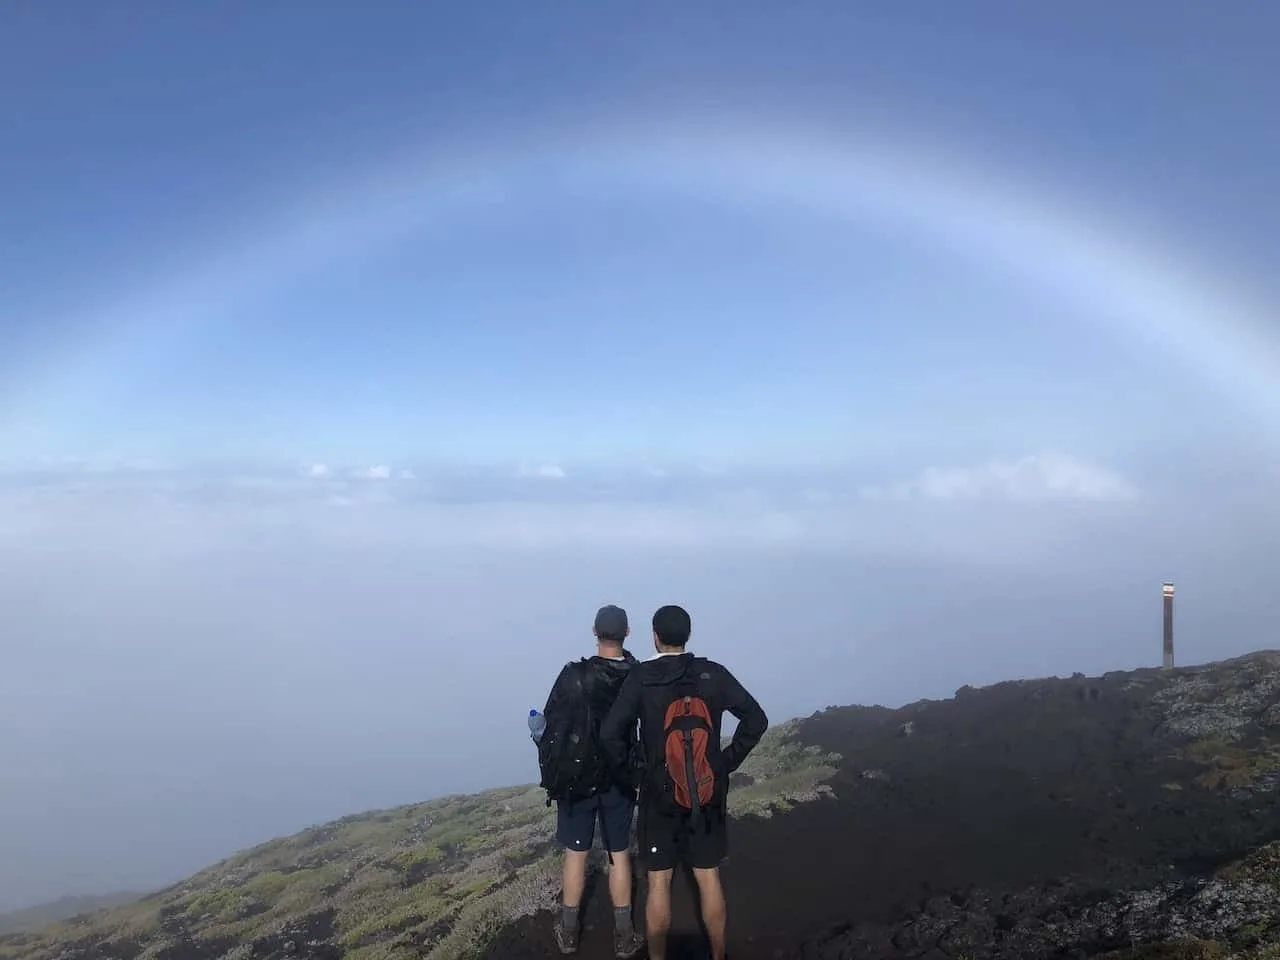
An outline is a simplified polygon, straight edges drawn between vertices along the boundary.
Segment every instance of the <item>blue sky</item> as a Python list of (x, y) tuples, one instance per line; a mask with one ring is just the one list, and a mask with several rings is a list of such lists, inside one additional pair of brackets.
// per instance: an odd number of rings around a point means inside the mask
[[(1160, 643), (1151, 615), (1162, 579), (1179, 580), (1179, 656), (1204, 660), (1261, 646), (1278, 613), (1266, 557), (1279, 532), (1280, 342), (1272, 252), (1280, 247), (1280, 147), (1271, 95), (1280, 13), (1262, 2), (1215, 11), (1095, 2), (1065, 8), (978, 0), (966, 3), (701, 4), (631, 10), (615, 4), (498, 5), (443, 12), (428, 5), (73, 3), (5, 8), (0, 14), (0, 626), (11, 652), (0, 687), (0, 779), (0, 908), (69, 893), (162, 883), (250, 843), (349, 811), (529, 778), (528, 744), (510, 733), (565, 659), (583, 652), (596, 606), (622, 602), (639, 626), (660, 603), (688, 604), (702, 649), (725, 659), (779, 720), (838, 701), (901, 703), (976, 681), (1147, 664)], [(483, 711), (484, 760), (452, 754), (432, 733), (452, 714), (457, 672), (490, 678), (470, 694)]]

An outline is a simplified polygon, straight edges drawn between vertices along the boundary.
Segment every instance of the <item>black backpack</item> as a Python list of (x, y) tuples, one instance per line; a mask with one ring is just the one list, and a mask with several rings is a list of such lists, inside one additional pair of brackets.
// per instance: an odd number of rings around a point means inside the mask
[(587, 688), (586, 677), (589, 662), (584, 659), (569, 665), (572, 672), (574, 691), (572, 696), (564, 697), (551, 714), (546, 716), (547, 727), (538, 743), (538, 756), (541, 775), (540, 786), (546, 791), (548, 807), (554, 801), (573, 802), (590, 798), (606, 790), (611, 782), (608, 767), (599, 745), (598, 733), (602, 717), (598, 716)]

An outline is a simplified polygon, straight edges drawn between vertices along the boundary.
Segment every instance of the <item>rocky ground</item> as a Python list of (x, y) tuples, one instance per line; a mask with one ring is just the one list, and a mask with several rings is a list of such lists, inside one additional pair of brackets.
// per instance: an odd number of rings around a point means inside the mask
[[(829, 783), (834, 795), (770, 821), (736, 823), (725, 873), (731, 904), (731, 955), (737, 960), (841, 960), (1126, 957), (1280, 957), (1280, 860), (1272, 843), (1280, 832), (1280, 654), (1264, 653), (1205, 667), (1004, 683), (982, 689), (962, 688), (953, 699), (901, 708), (831, 708), (801, 723), (800, 739), (843, 758)], [(487, 956), (513, 959), (551, 956), (548, 916), (537, 916), (509, 928)], [(581, 955), (607, 957), (608, 919), (597, 901)], [(703, 955), (692, 912), (680, 916), (677, 957)]]
[[(730, 937), (733, 960), (1033, 960), (1055, 958), (1280, 960), (1280, 654), (1268, 652), (1201, 667), (1004, 683), (902, 708), (835, 707), (772, 732), (735, 789), (730, 855), (724, 870), (731, 908)], [(248, 851), (140, 903), (36, 934), (0, 938), (1, 960), (389, 960), (393, 958), (527, 960), (554, 956), (548, 909), (557, 896), (557, 864), (548, 815), (536, 790), (514, 788), (353, 817)], [(599, 882), (585, 912), (583, 960), (610, 957), (608, 900)], [(678, 889), (673, 958), (705, 956), (688, 890)]]

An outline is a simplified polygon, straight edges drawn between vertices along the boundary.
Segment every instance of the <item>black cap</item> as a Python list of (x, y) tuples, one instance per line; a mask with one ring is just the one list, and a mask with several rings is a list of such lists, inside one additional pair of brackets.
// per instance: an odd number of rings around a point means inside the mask
[(627, 615), (624, 609), (611, 604), (601, 607), (597, 612), (594, 623), (595, 634), (601, 640), (624, 641), (629, 630)]

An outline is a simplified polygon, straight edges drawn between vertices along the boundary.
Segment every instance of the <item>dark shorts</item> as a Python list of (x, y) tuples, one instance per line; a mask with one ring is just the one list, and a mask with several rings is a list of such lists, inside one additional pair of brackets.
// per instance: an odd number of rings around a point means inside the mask
[(586, 851), (592, 847), (597, 819), (600, 823), (602, 846), (609, 852), (622, 852), (629, 849), (634, 808), (634, 796), (615, 787), (601, 795), (569, 804), (558, 803), (557, 820), (557, 839), (566, 849)]
[(724, 807), (720, 805), (704, 811), (698, 824), (694, 824), (687, 813), (641, 809), (641, 822), (638, 829), (642, 856), (649, 872), (670, 870), (682, 864), (695, 869), (709, 869), (718, 867), (727, 855), (727, 817)]

